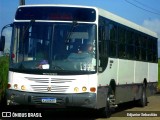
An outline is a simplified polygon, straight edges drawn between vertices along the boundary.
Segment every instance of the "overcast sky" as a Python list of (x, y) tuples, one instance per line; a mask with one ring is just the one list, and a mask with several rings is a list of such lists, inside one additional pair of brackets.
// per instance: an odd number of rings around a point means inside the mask
[[(94, 6), (102, 8), (117, 15), (127, 19), (135, 23), (145, 27), (157, 33), (160, 40), (160, 9), (159, 4), (160, 6), (160, 0), (26, 0), (26, 4), (72, 4), (81, 5)], [(19, 0), (0, 0), (0, 31), (4, 25), (8, 24), (13, 22), (14, 18), (15, 12), (19, 4)], [(10, 44), (11, 29), (6, 29), (3, 33), (6, 37), (6, 44), (5, 49), (9, 48)], [(160, 56), (160, 41), (159, 43), (159, 58)]]

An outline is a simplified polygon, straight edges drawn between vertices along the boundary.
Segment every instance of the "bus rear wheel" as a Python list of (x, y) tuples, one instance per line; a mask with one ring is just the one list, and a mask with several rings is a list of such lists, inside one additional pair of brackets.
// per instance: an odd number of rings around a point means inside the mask
[(143, 84), (142, 89), (141, 97), (139, 101), (139, 105), (142, 107), (148, 106), (147, 105), (147, 101), (146, 88), (145, 84)]

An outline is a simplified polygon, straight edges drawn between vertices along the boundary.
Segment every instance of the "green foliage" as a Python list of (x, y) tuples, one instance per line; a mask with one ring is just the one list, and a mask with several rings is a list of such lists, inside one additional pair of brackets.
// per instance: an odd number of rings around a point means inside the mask
[(9, 61), (9, 57), (6, 56), (0, 57), (0, 101), (3, 96), (4, 96), (6, 88), (7, 88), (8, 75)]

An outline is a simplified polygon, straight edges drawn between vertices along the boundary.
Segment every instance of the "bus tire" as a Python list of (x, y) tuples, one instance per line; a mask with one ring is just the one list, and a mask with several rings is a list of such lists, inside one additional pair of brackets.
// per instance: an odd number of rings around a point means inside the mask
[(147, 105), (147, 101), (146, 88), (145, 84), (143, 84), (142, 89), (141, 97), (139, 101), (139, 105), (142, 107), (148, 106)]
[(102, 110), (101, 112), (103, 117), (106, 118), (107, 118), (111, 117), (112, 111), (110, 104), (110, 96), (113, 95), (114, 92), (110, 86), (108, 89), (108, 94), (106, 98), (106, 105)]

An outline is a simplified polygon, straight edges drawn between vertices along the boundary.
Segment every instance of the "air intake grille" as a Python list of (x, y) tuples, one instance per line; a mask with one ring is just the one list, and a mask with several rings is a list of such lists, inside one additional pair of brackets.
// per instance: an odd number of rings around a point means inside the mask
[(34, 92), (38, 92), (49, 93), (60, 93), (64, 92), (63, 93), (67, 90), (69, 89), (69, 84), (73, 82), (75, 79), (71, 79), (57, 78), (35, 78), (27, 77), (25, 78), (32, 82), (31, 84), (31, 88), (32, 88)]

